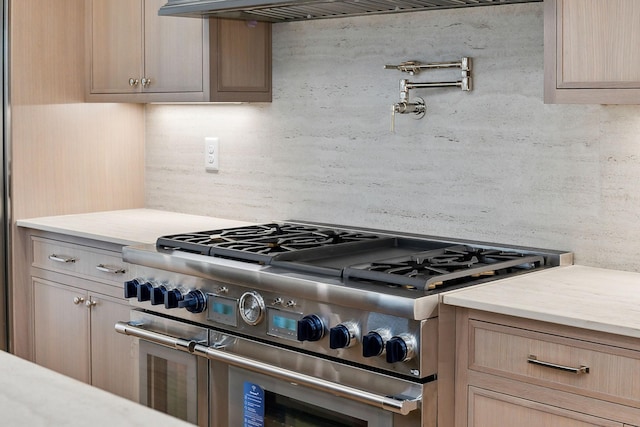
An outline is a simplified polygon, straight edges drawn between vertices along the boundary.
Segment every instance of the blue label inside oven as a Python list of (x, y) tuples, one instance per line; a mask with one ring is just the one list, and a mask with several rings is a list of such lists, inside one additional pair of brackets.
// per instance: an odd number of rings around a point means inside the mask
[(259, 385), (248, 382), (244, 382), (244, 422), (243, 427), (264, 427), (265, 399), (264, 390)]

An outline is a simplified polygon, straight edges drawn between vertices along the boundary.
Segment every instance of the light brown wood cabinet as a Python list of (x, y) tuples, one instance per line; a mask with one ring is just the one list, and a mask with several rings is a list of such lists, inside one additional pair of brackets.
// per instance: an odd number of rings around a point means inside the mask
[(640, 376), (640, 340), (631, 338), (465, 309), (457, 309), (456, 319), (457, 349), (455, 383), (455, 427), (493, 427), (497, 425), (510, 425), (522, 427), (549, 425), (556, 427), (584, 427), (593, 426), (616, 427), (630, 426), (640, 418)]
[(271, 24), (241, 21), (157, 16), (157, 11), (167, 0), (87, 0), (87, 100), (99, 102), (171, 102), (244, 101), (271, 102)]
[(640, 104), (640, 25), (640, 3), (636, 0), (545, 0), (544, 9), (544, 19), (545, 33), (544, 48), (545, 76), (544, 99), (546, 103), (623, 104)]
[(31, 282), (34, 354), (35, 363), (134, 401), (138, 401), (138, 353), (137, 340), (116, 333), (114, 327), (116, 321), (129, 319), (130, 306), (123, 297), (122, 284), (124, 275), (128, 273), (129, 266), (123, 263), (119, 252), (114, 251), (115, 247), (96, 247), (97, 242), (78, 240), (70, 240), (65, 236), (43, 233), (31, 234), (32, 255)]

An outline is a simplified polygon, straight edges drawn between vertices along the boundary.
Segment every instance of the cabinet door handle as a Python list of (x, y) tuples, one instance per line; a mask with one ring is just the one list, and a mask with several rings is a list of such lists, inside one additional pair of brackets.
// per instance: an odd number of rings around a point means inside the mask
[(52, 254), (48, 256), (49, 259), (56, 262), (65, 263), (73, 263), (77, 260), (75, 258), (67, 256), (54, 254)]
[(102, 264), (96, 265), (96, 269), (102, 272), (114, 274), (123, 274), (127, 271), (124, 269), (119, 267), (106, 265)]
[(90, 299), (88, 299), (85, 303), (85, 305), (89, 308), (93, 307), (97, 305), (97, 301)]
[(131, 87), (135, 87), (139, 84), (139, 80), (134, 78), (130, 78), (129, 80), (129, 84)]
[(73, 298), (73, 303), (77, 305), (80, 304), (86, 300), (82, 297), (77, 297), (77, 296)]
[(141, 81), (141, 83), (144, 88), (149, 87), (151, 83), (151, 79), (149, 78), (142, 78)]
[(578, 375), (582, 374), (586, 374), (590, 372), (589, 367), (582, 365), (578, 367), (571, 367), (538, 360), (537, 356), (533, 355), (529, 355), (526, 362), (540, 366), (546, 367), (563, 371), (573, 373)]

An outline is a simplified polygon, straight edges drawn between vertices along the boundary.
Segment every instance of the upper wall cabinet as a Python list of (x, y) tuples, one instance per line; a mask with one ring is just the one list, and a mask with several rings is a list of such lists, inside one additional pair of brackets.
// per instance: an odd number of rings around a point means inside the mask
[(544, 45), (545, 74), (544, 99), (546, 103), (621, 104), (640, 104), (640, 7), (640, 0), (545, 0), (544, 11), (545, 40)]
[(167, 0), (87, 0), (87, 101), (104, 102), (206, 102), (210, 101), (249, 102), (271, 102), (271, 28), (269, 23), (249, 23), (242, 21), (169, 17), (159, 17), (156, 12)]

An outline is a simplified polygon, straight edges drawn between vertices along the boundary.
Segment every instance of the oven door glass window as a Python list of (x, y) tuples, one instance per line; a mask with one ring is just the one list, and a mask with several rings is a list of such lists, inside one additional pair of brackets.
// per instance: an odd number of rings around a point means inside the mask
[(321, 427), (368, 427), (367, 421), (350, 416), (342, 414), (314, 405), (268, 391), (265, 392), (265, 404), (264, 427), (278, 427), (282, 426), (291, 427), (304, 427), (308, 426)]
[(259, 410), (265, 412), (256, 425), (268, 427), (392, 427), (393, 415), (387, 411), (320, 391), (299, 386), (268, 376), (233, 367), (229, 367), (229, 426), (236, 426), (253, 425), (244, 423), (247, 419), (247, 411), (254, 411), (254, 408), (247, 408), (244, 394), (247, 384), (256, 385), (264, 392), (263, 402)]
[(141, 340), (140, 345), (140, 399), (141, 403), (162, 412), (193, 423), (197, 423), (197, 360), (195, 356), (177, 351)]

